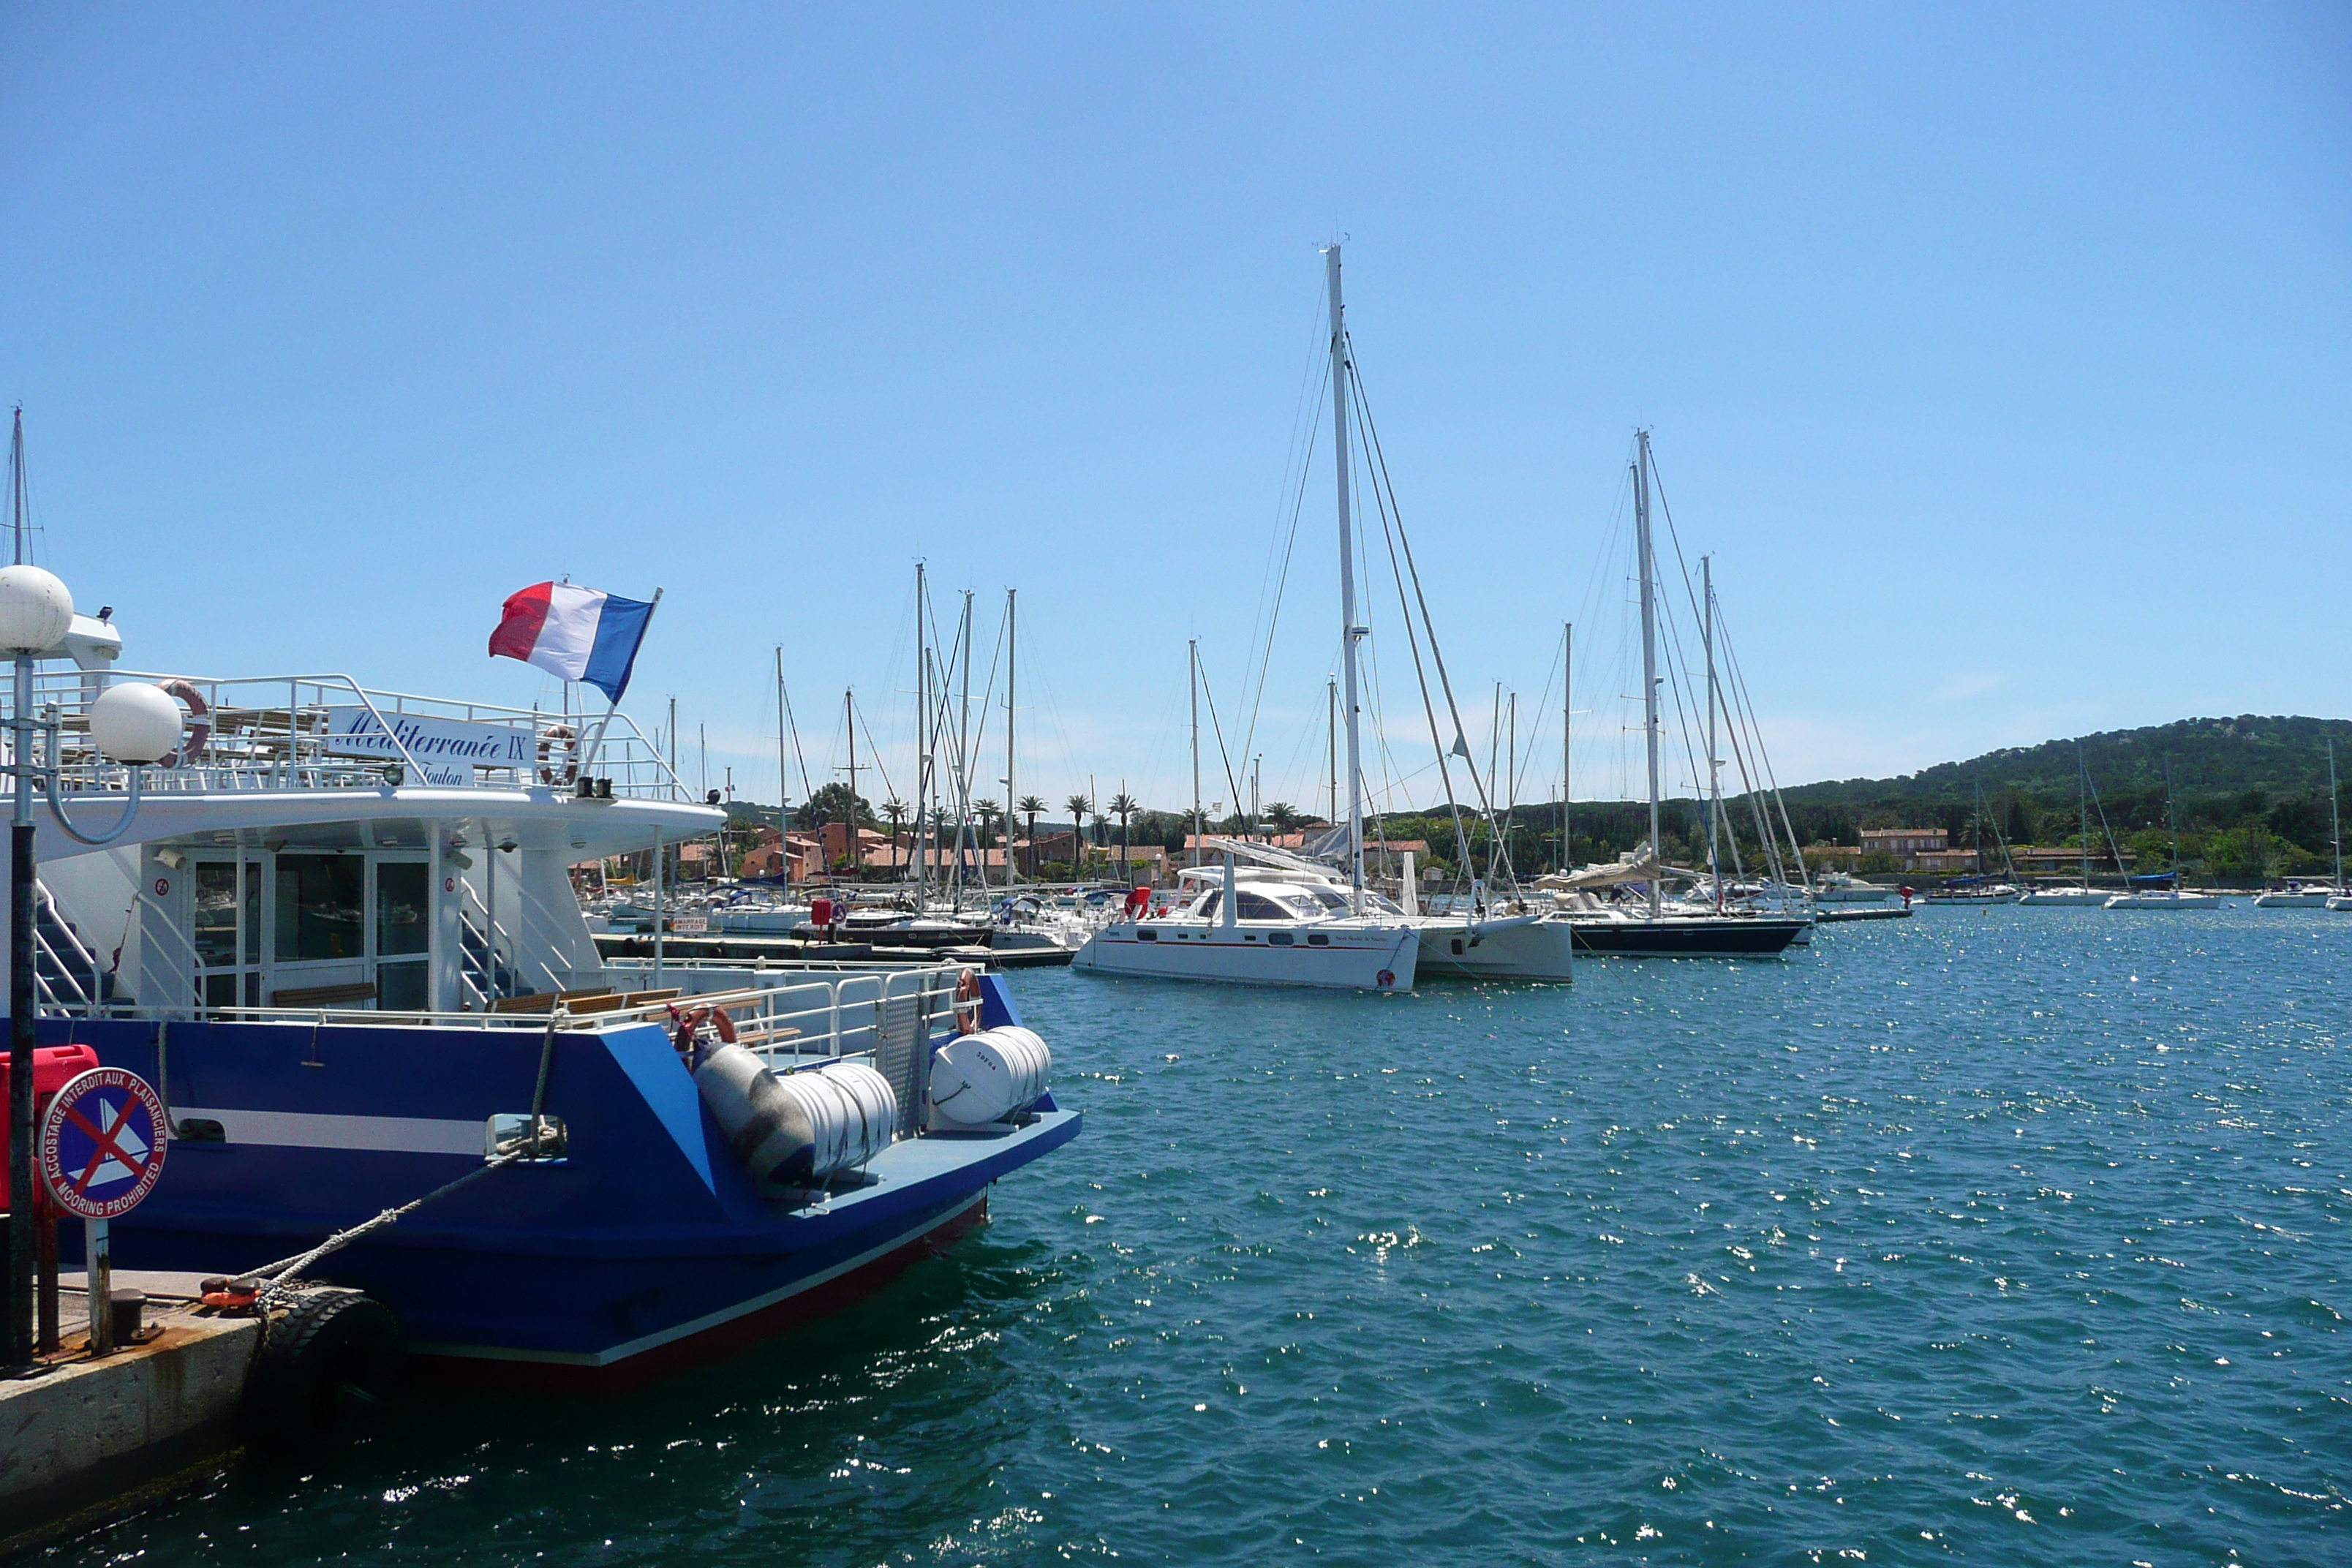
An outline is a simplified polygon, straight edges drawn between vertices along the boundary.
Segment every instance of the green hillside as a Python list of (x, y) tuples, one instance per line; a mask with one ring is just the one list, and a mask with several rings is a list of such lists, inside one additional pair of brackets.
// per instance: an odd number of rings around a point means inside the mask
[[(2235, 718), (2188, 719), (2171, 724), (2096, 733), (2080, 738), (2081, 754), (2095, 787), (2105, 793), (2163, 788), (2163, 761), (2168, 757), (2175, 788), (2183, 795), (2261, 790), (2275, 795), (2316, 792), (2324, 798), (2327, 774), (2326, 742), (2335, 740), (2341, 770), (2352, 773), (2352, 721), (2246, 715)], [(1964, 762), (1946, 763), (1896, 778), (1820, 782), (1785, 791), (1790, 803), (1881, 805), (1909, 801), (1933, 802), (1969, 797), (1977, 788), (2076, 795), (2076, 741), (2068, 739), (1992, 752)]]
[[(2082, 737), (2081, 752), (2105, 820), (2093, 819), (2090, 842), (2109, 871), (2108, 834), (2137, 869), (2169, 866), (2174, 843), (2166, 827), (2165, 764), (2170, 763), (2181, 861), (2193, 873), (2216, 879), (2252, 879), (2326, 871), (2332, 862), (2326, 742), (2336, 742), (2346, 816), (2352, 816), (2352, 721), (2244, 715), (2234, 719), (2200, 719)], [(1823, 781), (1784, 791), (1790, 822), (1803, 843), (1858, 847), (1864, 827), (1943, 826), (1957, 847), (1981, 842), (1996, 866), (1999, 844), (2072, 847), (2080, 841), (2075, 740), (2002, 750), (1894, 778)], [(1647, 837), (1646, 808), (1633, 803), (1580, 802), (1573, 811), (1571, 860), (1606, 859)], [(1559, 864), (1560, 808), (1557, 803), (1518, 807), (1512, 825), (1513, 859), (1523, 868)], [(1441, 865), (1460, 859), (1465, 849), (1448, 813), (1431, 810), (1387, 817), (1390, 837), (1425, 838)], [(1668, 802), (1662, 814), (1668, 857), (1685, 865), (1704, 862), (1703, 815), (1686, 797)], [(1744, 798), (1730, 802), (1725, 816), (1748, 858), (1755, 854), (1754, 812)], [(1465, 823), (1471, 846), (1484, 845), (1484, 827)]]

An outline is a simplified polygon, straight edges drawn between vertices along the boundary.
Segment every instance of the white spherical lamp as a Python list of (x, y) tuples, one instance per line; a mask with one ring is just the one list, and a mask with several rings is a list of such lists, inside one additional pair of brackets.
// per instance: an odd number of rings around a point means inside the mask
[(55, 647), (69, 631), (74, 612), (71, 594), (56, 575), (36, 566), (18, 564), (0, 568), (0, 651), (38, 654)]
[(115, 762), (137, 764), (151, 763), (178, 749), (186, 718), (178, 700), (156, 685), (142, 683), (113, 686), (101, 694), (89, 708), (90, 734), (102, 753)]

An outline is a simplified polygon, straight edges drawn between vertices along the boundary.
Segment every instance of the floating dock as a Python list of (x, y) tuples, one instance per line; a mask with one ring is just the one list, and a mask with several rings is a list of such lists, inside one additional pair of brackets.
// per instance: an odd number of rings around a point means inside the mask
[(1909, 918), (1915, 912), (1911, 906), (1877, 906), (1848, 909), (1817, 910), (1814, 918), (1817, 923), (1825, 923)]

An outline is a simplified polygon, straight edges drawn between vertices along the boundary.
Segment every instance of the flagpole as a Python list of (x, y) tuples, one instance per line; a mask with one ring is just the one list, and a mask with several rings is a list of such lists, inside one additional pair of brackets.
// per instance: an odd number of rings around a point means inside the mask
[[(594, 740), (591, 746), (584, 748), (581, 771), (583, 775), (589, 773), (600, 760), (606, 731), (616, 710), (619, 698), (615, 696), (608, 700), (608, 710), (599, 721)], [(648, 605), (646, 622), (639, 634), (639, 647), (649, 633), (651, 621), (660, 603), (664, 590), (657, 586)], [(675, 784), (674, 772), (671, 783)]]

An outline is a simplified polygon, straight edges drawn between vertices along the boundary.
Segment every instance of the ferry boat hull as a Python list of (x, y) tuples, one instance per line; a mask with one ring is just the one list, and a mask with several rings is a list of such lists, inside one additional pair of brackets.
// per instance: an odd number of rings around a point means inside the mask
[[(596, 1386), (624, 1386), (694, 1359), (718, 1355), (872, 1288), (980, 1217), (992, 1183), (1076, 1136), (1081, 1119), (1041, 1099), (1023, 1126), (904, 1139), (881, 1151), (850, 1184), (783, 1211), (755, 1192), (658, 1024), (587, 1035), (556, 1034), (545, 1104), (565, 1128), (565, 1158), (501, 1168), (331, 1257), (305, 1277), (362, 1289), (392, 1309), (415, 1352), (452, 1375)], [(490, 1118), (530, 1107), (543, 1039), (538, 1032), (299, 1025), (43, 1019), (44, 1043), (72, 1037), (156, 1083), (182, 1129), (157, 1193), (110, 1231), (120, 1267), (226, 1274), (261, 1267), (483, 1167)], [(1009, 1022), (1009, 1005), (992, 984), (985, 1011)]]

